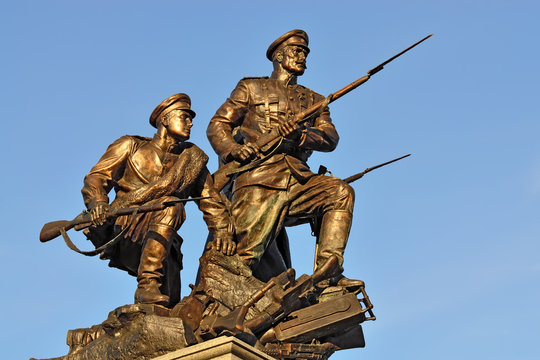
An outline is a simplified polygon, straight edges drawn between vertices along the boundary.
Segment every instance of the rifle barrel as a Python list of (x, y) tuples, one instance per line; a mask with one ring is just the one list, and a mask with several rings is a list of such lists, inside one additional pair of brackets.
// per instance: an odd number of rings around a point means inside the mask
[[(370, 70), (366, 75), (358, 79), (330, 95), (325, 99), (318, 102), (296, 115), (294, 121), (297, 125), (306, 121), (315, 114), (324, 106), (334, 101), (360, 86), (369, 80), (371, 76), (383, 69), (385, 65), (421, 43), (433, 35), (432, 33), (424, 38)], [(216, 187), (220, 190), (224, 187), (231, 175), (246, 171), (253, 167), (249, 163), (243, 165), (236, 161), (231, 161), (219, 169), (214, 174), (214, 178), (217, 183)], [(257, 148), (262, 149), (273, 141), (281, 137), (277, 127), (272, 129), (269, 133), (262, 134), (255, 142)], [(366, 173), (372, 170), (367, 169), (362, 175), (358, 174), (350, 182), (354, 181), (362, 177)], [(349, 179), (354, 177), (349, 177)]]
[(123, 208), (117, 209), (112, 211), (111, 216), (113, 217), (132, 214), (133, 212), (142, 213), (157, 211), (161, 210), (167, 207), (172, 206), (178, 203), (182, 203), (192, 201), (196, 201), (211, 198), (209, 197), (194, 197), (192, 198), (187, 198), (179, 199), (168, 201), (161, 203), (149, 204), (133, 207)]
[[(40, 233), (40, 241), (45, 242), (49, 241), (61, 235), (60, 229), (64, 228), (65, 231), (69, 230), (74, 227), (78, 230), (80, 230), (91, 225), (89, 212), (83, 212), (71, 221), (61, 220), (50, 222), (44, 225)], [(109, 218), (113, 218), (118, 216), (129, 215), (133, 214), (134, 212), (143, 213), (161, 210), (169, 206), (179, 203), (191, 201), (195, 201), (210, 198), (208, 197), (196, 197), (192, 198), (179, 199), (160, 203), (143, 205), (134, 207), (114, 209), (111, 209), (108, 215)]]
[[(407, 52), (432, 36), (434, 34), (430, 34), (399, 53), (393, 56), (377, 66), (370, 70), (369, 70), (367, 74), (335, 92), (329, 95), (328, 103), (331, 103), (368, 81), (371, 76), (383, 69), (385, 65)], [(314, 104), (310, 107), (297, 115), (297, 123), (300, 123), (306, 120), (312, 115), (317, 112), (326, 100), (323, 100)], [(270, 141), (270, 136), (262, 142), (266, 144), (261, 144), (257, 143), (260, 148), (276, 138), (279, 134), (275, 134)]]
[(369, 172), (379, 168), (387, 165), (405, 158), (411, 155), (412, 154), (408, 154), (395, 159), (394, 159), (378, 165), (368, 168), (361, 172), (343, 179), (343, 181), (347, 183), (351, 183), (361, 178), (366, 174)]

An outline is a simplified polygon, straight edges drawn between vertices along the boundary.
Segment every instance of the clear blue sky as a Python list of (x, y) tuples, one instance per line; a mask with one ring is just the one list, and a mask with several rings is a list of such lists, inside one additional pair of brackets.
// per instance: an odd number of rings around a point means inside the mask
[[(0, 113), (7, 145), (2, 153), (0, 266), (3, 274), (0, 316), (2, 359), (58, 356), (67, 353), (66, 330), (101, 323), (112, 309), (132, 301), (135, 279), (97, 259), (74, 254), (59, 239), (42, 245), (37, 238), (44, 222), (72, 218), (84, 208), (80, 192), (83, 177), (112, 141), (125, 134), (153, 135), (147, 117), (160, 101), (175, 92), (188, 92), (197, 113), (191, 139), (211, 156), (210, 169), (216, 170), (216, 159), (204, 133), (209, 119), (242, 77), (269, 75), (272, 66), (265, 57), (266, 48), (278, 35), (295, 28), (305, 29), (311, 38), (307, 72), (298, 82), (325, 95), (345, 85), (390, 56), (432, 32), (436, 35), (387, 67), (359, 89), (331, 105), (332, 116), (342, 140), (333, 153), (315, 154), (309, 161), (315, 171), (321, 163), (343, 178), (373, 165), (410, 152), (414, 156), (370, 174), (356, 184), (355, 218), (345, 259), (346, 275), (365, 280), (378, 320), (364, 324), (367, 347), (336, 354), (332, 359), (539, 359), (540, 324), (540, 149), (538, 45), (540, 7), (536, 1), (410, 1), (365, 1), (199, 1), (1, 1), (0, 6), (1, 50)], [(180, 231), (184, 241), (183, 295), (194, 278), (206, 233), (200, 212), (189, 204), (187, 222)], [(290, 231), (293, 262), (298, 274), (312, 272), (314, 242), (307, 225)], [(84, 249), (91, 248), (80, 233), (73, 233), (73, 239)]]

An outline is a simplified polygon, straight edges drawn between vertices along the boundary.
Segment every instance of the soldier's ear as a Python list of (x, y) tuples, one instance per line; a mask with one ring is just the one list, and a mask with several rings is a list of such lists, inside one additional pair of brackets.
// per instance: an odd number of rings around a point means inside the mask
[(276, 50), (275, 59), (280, 63), (281, 63), (283, 59), (283, 54), (282, 50), (278, 50), (277, 52)]
[(167, 113), (166, 115), (162, 116), (160, 122), (164, 127), (167, 127), (169, 124), (169, 117)]

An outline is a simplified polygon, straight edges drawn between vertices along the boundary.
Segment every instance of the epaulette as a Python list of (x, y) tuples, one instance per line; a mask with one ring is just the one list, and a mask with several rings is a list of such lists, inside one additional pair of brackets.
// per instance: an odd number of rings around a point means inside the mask
[(256, 79), (269, 79), (269, 77), (267, 76), (263, 76), (261, 77), (245, 77), (241, 80)]
[(151, 141), (152, 139), (152, 138), (136, 135), (125, 135), (133, 138), (134, 138), (138, 140)]

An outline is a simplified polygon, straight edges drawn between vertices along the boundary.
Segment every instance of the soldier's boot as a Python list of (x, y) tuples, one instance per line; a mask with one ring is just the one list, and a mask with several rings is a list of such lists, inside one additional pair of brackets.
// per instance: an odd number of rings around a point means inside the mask
[(340, 286), (348, 288), (357, 289), (361, 286), (364, 286), (364, 282), (360, 280), (350, 279), (342, 275), (343, 269), (343, 256), (349, 235), (352, 223), (352, 213), (347, 210), (332, 210), (323, 215), (321, 226), (316, 255), (316, 264), (317, 268), (323, 264), (332, 255), (336, 255), (339, 260), (339, 271), (329, 279), (320, 283), (319, 286), (323, 287), (332, 286)]
[(167, 306), (169, 302), (169, 297), (161, 293), (160, 289), (163, 272), (163, 263), (167, 255), (174, 233), (174, 229), (166, 226), (151, 226), (146, 237), (146, 242), (142, 252), (137, 276), (138, 286), (135, 295), (135, 303), (152, 304)]

